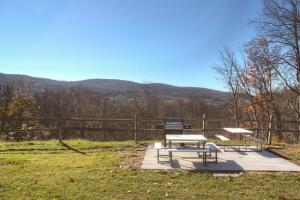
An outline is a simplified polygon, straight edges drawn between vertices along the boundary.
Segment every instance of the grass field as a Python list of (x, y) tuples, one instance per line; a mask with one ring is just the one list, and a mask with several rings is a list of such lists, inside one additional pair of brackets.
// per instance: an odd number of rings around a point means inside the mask
[(269, 147), (269, 149), (288, 158), (293, 162), (299, 165), (300, 165), (300, 144), (290, 144), (278, 143), (280, 144), (273, 145)]
[(126, 164), (135, 160), (141, 145), (135, 145), (133, 141), (119, 142), (94, 142), (82, 140), (70, 140), (65, 143), (85, 154), (69, 150), (56, 141), (40, 141), (12, 143), (0, 143), (0, 199), (106, 199), (300, 199), (300, 174), (292, 173), (246, 173), (237, 178), (225, 177), (214, 177), (212, 173), (151, 171), (145, 171), (133, 169)]

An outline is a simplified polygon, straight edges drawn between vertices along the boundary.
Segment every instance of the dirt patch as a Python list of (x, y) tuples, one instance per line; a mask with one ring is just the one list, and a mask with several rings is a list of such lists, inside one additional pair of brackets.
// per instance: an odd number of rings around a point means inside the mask
[(147, 147), (147, 145), (141, 144), (139, 144), (134, 150), (128, 151), (119, 151), (121, 154), (125, 156), (125, 157), (124, 161), (120, 164), (120, 168), (138, 170), (136, 169), (141, 169), (142, 164)]
[(300, 147), (287, 147), (289, 148), (285, 148), (284, 151), (286, 154), (300, 154)]

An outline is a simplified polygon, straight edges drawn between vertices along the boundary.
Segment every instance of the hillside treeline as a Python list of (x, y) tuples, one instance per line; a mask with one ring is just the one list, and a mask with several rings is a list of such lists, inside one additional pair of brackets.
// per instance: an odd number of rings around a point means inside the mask
[[(84, 87), (72, 87), (56, 89), (46, 88), (42, 91), (33, 93), (30, 86), (26, 85), (21, 81), (8, 82), (0, 86), (0, 110), (1, 126), (2, 130), (8, 130), (11, 134), (15, 133), (15, 137), (10, 138), (23, 138), (22, 133), (18, 133), (17, 129), (21, 129), (26, 130), (36, 128), (47, 128), (68, 127), (91, 128), (116, 129), (133, 129), (134, 126), (133, 121), (110, 121), (96, 122), (91, 119), (134, 119), (135, 115), (140, 119), (149, 119), (149, 121), (140, 121), (138, 127), (139, 129), (155, 128), (155, 125), (164, 122), (160, 119), (170, 116), (184, 118), (196, 128), (200, 128), (200, 121), (204, 112), (208, 118), (222, 118), (226, 115), (227, 111), (223, 104), (209, 103), (196, 96), (182, 99), (162, 99), (157, 96), (150, 84), (144, 84), (141, 89), (143, 90), (142, 97), (129, 99), (113, 99), (94, 91)], [(71, 137), (75, 133), (70, 132), (63, 134), (67, 137)], [(28, 137), (35, 137), (30, 133)], [(84, 120), (73, 120), (71, 119), (82, 119)]]

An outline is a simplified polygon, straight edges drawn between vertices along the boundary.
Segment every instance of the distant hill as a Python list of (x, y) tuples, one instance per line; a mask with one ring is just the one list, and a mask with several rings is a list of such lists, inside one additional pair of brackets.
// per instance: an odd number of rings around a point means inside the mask
[[(25, 75), (13, 74), (6, 74), (0, 73), (0, 85), (8, 81), (17, 81), (21, 80), (26, 85), (30, 85), (35, 92), (40, 92), (47, 88), (58, 89), (58, 88), (79, 86), (86, 87), (92, 90), (100, 92), (107, 96), (117, 98), (129, 98), (141, 96), (143, 89), (143, 84), (135, 82), (123, 80), (111, 79), (90, 79), (79, 81), (59, 81), (50, 79), (33, 77)], [(158, 83), (152, 83), (148, 85), (154, 93), (158, 96), (162, 98), (184, 98), (192, 96), (198, 96), (207, 101), (222, 102), (229, 98), (229, 93), (211, 89), (196, 87), (180, 87), (166, 84)]]

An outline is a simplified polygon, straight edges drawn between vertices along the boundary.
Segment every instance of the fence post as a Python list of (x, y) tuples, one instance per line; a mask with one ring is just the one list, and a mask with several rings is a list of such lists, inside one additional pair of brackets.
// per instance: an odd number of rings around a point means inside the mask
[(271, 114), (269, 119), (268, 126), (268, 137), (267, 141), (268, 145), (271, 145), (272, 143), (272, 131), (271, 133), (272, 125), (272, 114)]
[(202, 120), (202, 132), (205, 137), (206, 122), (206, 115), (207, 114), (203, 113)]
[(59, 138), (59, 142), (62, 142), (62, 131), (60, 127), (58, 128)]
[(234, 119), (235, 125), (235, 127), (239, 127), (239, 122), (237, 118)]
[(134, 134), (135, 142), (136, 144), (138, 140), (137, 139), (137, 115), (135, 112), (134, 119)]
[(54, 119), (56, 120), (55, 123), (56, 128), (58, 132), (59, 142), (62, 142), (63, 138), (62, 137), (62, 133), (60, 121), (62, 121), (58, 119)]
[(256, 121), (256, 128), (255, 137), (258, 137), (259, 133), (259, 129), (260, 125), (259, 127), (259, 123), (260, 122)]

